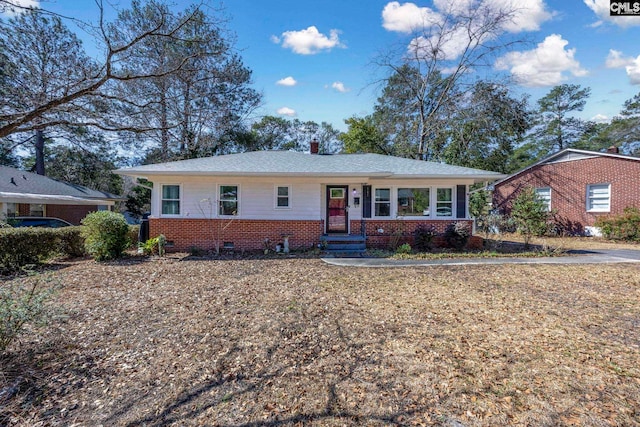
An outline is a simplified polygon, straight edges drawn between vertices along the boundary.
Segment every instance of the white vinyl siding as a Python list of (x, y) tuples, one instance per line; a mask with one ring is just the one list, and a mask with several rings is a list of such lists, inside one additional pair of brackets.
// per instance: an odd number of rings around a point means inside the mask
[(590, 212), (610, 212), (610, 184), (592, 184), (587, 186), (587, 205), (586, 209)]
[(551, 188), (549, 187), (545, 187), (543, 188), (536, 188), (535, 191), (537, 197), (539, 201), (541, 201), (544, 205), (547, 211), (551, 211)]

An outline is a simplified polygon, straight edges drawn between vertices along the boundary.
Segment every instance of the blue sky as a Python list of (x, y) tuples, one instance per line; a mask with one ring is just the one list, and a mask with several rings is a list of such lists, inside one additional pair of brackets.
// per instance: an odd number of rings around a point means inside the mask
[[(264, 104), (257, 115), (272, 115), (330, 123), (340, 130), (347, 130), (343, 120), (355, 115), (363, 116), (371, 112), (380, 87), (376, 82), (384, 75), (384, 71), (372, 65), (377, 56), (393, 47), (410, 44), (411, 36), (406, 32), (420, 17), (437, 15), (444, 4), (451, 4), (451, 0), (396, 2), (376, 0), (314, 0), (226, 0), (223, 5), (228, 21), (226, 25), (237, 37), (236, 45), (246, 65), (253, 70), (254, 87), (264, 94)], [(529, 41), (495, 61), (490, 74), (514, 77), (514, 91), (531, 94), (531, 104), (557, 84), (568, 83), (591, 87), (592, 93), (580, 118), (608, 121), (621, 110), (623, 102), (640, 91), (640, 17), (609, 17), (610, 0), (520, 0), (515, 3), (522, 11), (506, 34)], [(97, 8), (92, 0), (47, 0), (40, 3), (42, 7), (67, 15), (90, 21), (97, 19)], [(481, 1), (503, 5), (512, 0), (456, 0), (455, 5), (468, 6)], [(186, 7), (191, 1), (175, 1), (177, 7)], [(117, 7), (126, 7), (129, 0), (118, 0)], [(20, 0), (25, 2), (38, 3), (34, 0)]]

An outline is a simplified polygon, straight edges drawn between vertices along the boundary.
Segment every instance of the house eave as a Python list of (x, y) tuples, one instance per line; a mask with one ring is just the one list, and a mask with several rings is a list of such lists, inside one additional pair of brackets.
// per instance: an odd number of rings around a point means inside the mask
[(93, 205), (112, 205), (117, 201), (123, 201), (127, 199), (89, 198), (82, 198), (74, 196), (54, 195), (49, 195), (26, 193), (22, 193), (0, 192), (0, 200), (9, 203), (32, 203), (55, 204)]

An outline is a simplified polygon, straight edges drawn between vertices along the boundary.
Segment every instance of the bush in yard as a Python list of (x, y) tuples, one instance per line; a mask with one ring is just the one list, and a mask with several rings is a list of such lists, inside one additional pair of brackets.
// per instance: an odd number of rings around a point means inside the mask
[(109, 211), (99, 211), (88, 214), (82, 221), (84, 228), (82, 233), (85, 239), (85, 248), (88, 254), (92, 256), (96, 261), (101, 261), (119, 258), (129, 246), (129, 227), (123, 215), (121, 214)]
[(32, 227), (22, 227), (18, 228), (0, 229), (0, 273), (11, 273), (19, 270), (23, 267), (36, 264), (56, 256), (77, 257), (84, 255), (84, 241), (81, 231), (81, 227), (65, 227), (56, 229)]
[(397, 247), (396, 252), (398, 254), (409, 254), (412, 252), (412, 248), (411, 247), (408, 243), (405, 243)]
[(149, 239), (140, 246), (142, 250), (145, 255), (155, 255), (164, 256), (165, 254), (166, 237), (161, 234), (154, 238)]
[(604, 237), (615, 240), (632, 241), (640, 241), (640, 210), (636, 207), (628, 207), (624, 209), (623, 214), (616, 216), (598, 217), (594, 225), (600, 229)]
[(511, 215), (517, 227), (517, 231), (523, 236), (525, 248), (528, 248), (531, 237), (544, 235), (548, 229), (548, 222), (550, 218), (550, 213), (547, 209), (544, 204), (537, 196), (533, 187), (527, 187), (521, 191), (514, 201), (512, 205)]
[(60, 240), (58, 246), (59, 253), (64, 256), (73, 257), (81, 257), (86, 254), (84, 246), (85, 241), (82, 232), (82, 227), (78, 226), (73, 226), (71, 227), (64, 227), (55, 229), (51, 229), (59, 236)]
[(468, 224), (464, 222), (454, 222), (449, 224), (445, 230), (444, 236), (445, 240), (449, 246), (457, 250), (460, 250), (465, 247), (471, 235)]
[(0, 285), (0, 352), (5, 351), (9, 344), (23, 332), (23, 328), (27, 323), (36, 324), (44, 324), (49, 316), (49, 312), (46, 308), (45, 303), (54, 291), (54, 287), (49, 283), (50, 279), (39, 276), (35, 276), (16, 282), (10, 282)]
[(414, 248), (419, 251), (422, 252), (428, 251), (432, 249), (432, 244), (434, 239), (437, 235), (436, 228), (432, 225), (420, 224), (415, 228), (414, 233)]
[(14, 272), (19, 270), (24, 266), (37, 264), (60, 253), (61, 245), (61, 235), (58, 229), (53, 229), (30, 227), (24, 228), (6, 228), (0, 230), (0, 273), (5, 274)]

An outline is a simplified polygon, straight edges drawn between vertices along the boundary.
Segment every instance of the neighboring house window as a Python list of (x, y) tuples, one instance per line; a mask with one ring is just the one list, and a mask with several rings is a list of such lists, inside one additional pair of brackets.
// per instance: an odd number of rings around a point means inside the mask
[(551, 189), (550, 187), (547, 187), (543, 188), (536, 188), (535, 191), (537, 197), (539, 201), (540, 201), (544, 204), (545, 208), (547, 211), (551, 211)]
[(391, 190), (389, 189), (375, 189), (375, 216), (390, 216), (391, 211), (390, 206), (391, 196), (390, 198)]
[(587, 211), (598, 212), (610, 212), (610, 184), (593, 184), (587, 186)]
[(238, 186), (226, 185), (222, 185), (219, 187), (220, 205), (219, 214), (227, 216), (234, 216), (238, 214)]
[(180, 215), (180, 185), (162, 185), (162, 206), (161, 211), (163, 215)]
[(13, 217), (17, 216), (18, 208), (16, 203), (6, 203), (6, 216), (9, 217)]
[(430, 216), (430, 188), (398, 188), (398, 215), (415, 216)]
[(453, 216), (453, 193), (452, 188), (437, 188), (436, 193), (436, 216), (441, 217), (449, 217)]
[(276, 186), (276, 207), (281, 209), (290, 207), (290, 196), (291, 192), (289, 186)]
[(45, 209), (43, 204), (30, 204), (29, 207), (29, 216), (38, 217), (44, 217), (45, 215)]

